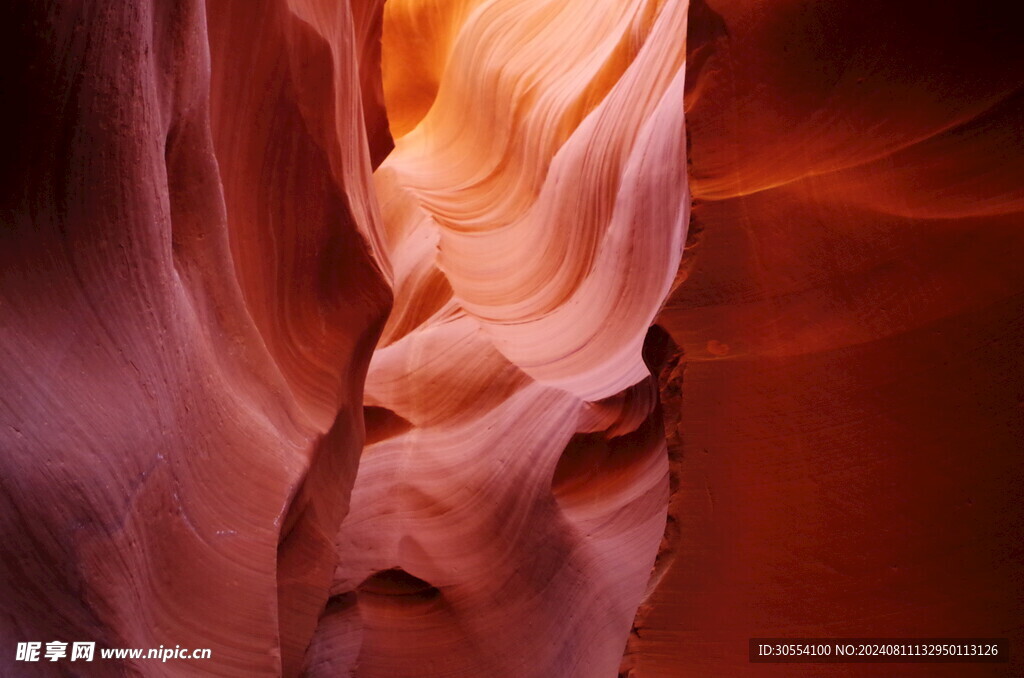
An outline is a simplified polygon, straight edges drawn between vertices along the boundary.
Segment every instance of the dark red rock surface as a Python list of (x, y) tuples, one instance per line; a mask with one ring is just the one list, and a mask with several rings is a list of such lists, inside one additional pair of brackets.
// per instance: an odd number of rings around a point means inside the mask
[(637, 677), (738, 676), (1017, 676), (1024, 668), (1018, 649), (1009, 665), (749, 665), (745, 641), (754, 636), (1007, 636), (1020, 649), (1024, 616), (1022, 515), (1024, 240), (1021, 211), (1024, 206), (1024, 53), (1012, 27), (1019, 23), (1006, 3), (746, 2), (691, 3), (687, 114), (694, 209), (683, 281), (659, 319), (683, 350), (681, 386), (679, 488), (671, 507), (680, 531), (675, 562), (641, 613), (627, 659)]

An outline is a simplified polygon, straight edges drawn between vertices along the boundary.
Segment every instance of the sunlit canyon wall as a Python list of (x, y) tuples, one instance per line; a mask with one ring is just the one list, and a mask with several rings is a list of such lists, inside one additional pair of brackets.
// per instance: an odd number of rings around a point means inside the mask
[[(1023, 669), (1019, 655), (1005, 666), (750, 665), (745, 641), (754, 635), (966, 635), (1022, 638), (1021, 459), (1024, 425), (1021, 309), (1024, 305), (1022, 56), (1011, 10), (952, 2), (681, 0), (66, 0), (12, 3), (2, 24), (12, 70), (0, 210), (0, 675), (633, 678), (728, 676), (1015, 676)], [(211, 647), (211, 660), (15, 663), (15, 643), (56, 639), (119, 647)]]
[[(644, 359), (645, 337), (675, 278), (688, 224), (683, 107), (686, 6), (685, 2), (388, 2), (384, 20), (384, 96), (396, 147), (375, 173), (385, 260), (393, 275), (395, 306), (372, 359), (366, 384), (367, 436), (350, 510), (338, 536), (339, 568), (310, 652), (311, 674), (382, 676), (615, 676), (637, 605), (645, 594), (665, 528), (669, 482), (664, 433), (657, 407), (657, 383)], [(646, 352), (653, 367), (659, 358), (656, 338)]]

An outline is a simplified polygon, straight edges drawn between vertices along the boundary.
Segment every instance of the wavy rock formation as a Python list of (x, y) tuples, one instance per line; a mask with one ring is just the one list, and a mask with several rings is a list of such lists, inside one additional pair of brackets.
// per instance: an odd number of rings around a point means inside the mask
[[(399, 131), (394, 151), (375, 173), (387, 265), (394, 273), (395, 307), (371, 363), (366, 389), (369, 444), (363, 455), (349, 513), (336, 540), (341, 563), (309, 658), (311, 675), (408, 676), (614, 676), (635, 611), (646, 589), (666, 524), (668, 469), (654, 377), (642, 354), (647, 330), (674, 281), (688, 220), (682, 102), (686, 5), (680, 2), (527, 3), (507, 0), (485, 4), (397, 2), (387, 5), (384, 24), (384, 90), (388, 113)], [(418, 26), (434, 29), (426, 55), (404, 45)]]
[(211, 88), (205, 9), (200, 2), (16, 3), (12, 41), (27, 64), (15, 86), (21, 94), (5, 160), (0, 278), (0, 506), (3, 541), (0, 674), (65, 675), (62, 663), (14, 664), (14, 641), (96, 641), (100, 647), (210, 647), (212, 660), (172, 663), (99, 661), (75, 664), (76, 675), (167, 675), (272, 676), (295, 672), (324, 602), (335, 558), (331, 540), (345, 509), (362, 443), (362, 385), (371, 350), (384, 324), (391, 294), (359, 233), (375, 233), (369, 154), (358, 87), (358, 62), (347, 4), (336, 5), (333, 36), (310, 29), (314, 8), (299, 3), (267, 2), (256, 15), (225, 2), (209, 4), (214, 77)]
[[(772, 675), (895, 676), (891, 665), (750, 665), (745, 646), (751, 636), (991, 636), (1023, 641), (1021, 441), (1024, 437), (1020, 309), (1024, 307), (1023, 58), (1010, 9), (994, 4), (814, 0), (79, 0), (24, 2), (9, 7), (2, 44), (13, 50), (0, 220), (0, 675), (592, 678)], [(95, 641), (100, 648), (209, 647), (210, 660), (18, 663), (16, 642)], [(903, 664), (899, 676), (993, 676), (989, 666)], [(1004, 675), (1024, 673), (1017, 654)]]
[[(85, 674), (204, 675), (398, 675), (590, 676), (614, 673), (663, 536), (668, 487), (665, 450), (647, 332), (675, 277), (688, 220), (682, 120), (685, 2), (395, 3), (330, 3), (313, 0), (211, 0), (186, 3), (20, 5), (10, 25), (31, 27), (15, 43), (28, 60), (4, 198), (2, 390), (3, 417), (4, 639), (95, 641), (102, 647), (208, 646), (214, 658), (201, 664), (96, 663), (80, 668)], [(438, 27), (425, 52), (401, 48), (411, 29), (425, 24)], [(343, 525), (363, 438), (364, 413), (370, 429), (350, 516)], [(385, 103), (399, 133), (395, 151), (370, 179), (392, 146)]]

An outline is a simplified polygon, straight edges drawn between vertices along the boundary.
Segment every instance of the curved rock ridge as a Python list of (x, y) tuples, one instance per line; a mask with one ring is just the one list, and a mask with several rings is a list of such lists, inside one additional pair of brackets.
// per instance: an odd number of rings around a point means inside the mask
[[(374, 176), (386, 266), (393, 274), (395, 304), (367, 374), (365, 399), (368, 434), (348, 514), (336, 539), (339, 561), (331, 594), (307, 657), (308, 675), (548, 677), (616, 676), (635, 611), (645, 594), (664, 533), (668, 492), (668, 464), (655, 379), (642, 354), (649, 327), (674, 282), (688, 223), (683, 113), (685, 2), (499, 2), (396, 2), (384, 10), (384, 89), (389, 117), (403, 133)], [(435, 32), (402, 46), (414, 24)]]
[[(528, 3), (510, 1), (487, 3), (468, 15), (453, 42), (433, 105), (414, 129), (397, 140), (395, 151), (376, 173), (391, 261), (402, 259), (410, 270), (396, 272), (396, 289), (417, 293), (411, 277), (436, 279), (409, 248), (428, 248), (427, 240), (436, 240), (436, 268), (442, 271), (460, 310), (475, 317), (502, 355), (536, 380), (592, 400), (610, 396), (646, 376), (639, 352), (645, 333), (674, 280), (688, 217), (685, 170), (685, 139), (682, 115), (685, 3)], [(387, 102), (396, 117), (404, 115), (403, 98)]]
[[(0, 518), (4, 546), (0, 566), (0, 674), (107, 676), (295, 676), (325, 601), (336, 557), (332, 541), (345, 509), (363, 439), (362, 386), (368, 361), (390, 306), (390, 287), (372, 255), (376, 202), (371, 181), (371, 156), (391, 143), (378, 129), (368, 141), (366, 127), (384, 114), (378, 103), (361, 104), (375, 78), (373, 49), (357, 54), (356, 45), (370, 45), (380, 6), (364, 3), (350, 16), (348, 3), (169, 1), (130, 3), (98, 0), (78, 3), (17, 3), (3, 23), (24, 67), (14, 80), (21, 99), (7, 133), (12, 143), (4, 159), (0, 264)], [(120, 661), (15, 663), (15, 642), (96, 641), (100, 647), (211, 648), (213, 658), (201, 661)]]

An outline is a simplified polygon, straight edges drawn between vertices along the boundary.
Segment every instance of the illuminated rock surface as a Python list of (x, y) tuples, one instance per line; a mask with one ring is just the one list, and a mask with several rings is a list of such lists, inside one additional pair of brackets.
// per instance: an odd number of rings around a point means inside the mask
[[(338, 537), (339, 566), (329, 606), (310, 654), (312, 675), (407, 676), (615, 676), (634, 614), (645, 591), (664, 531), (668, 491), (668, 467), (655, 383), (641, 356), (647, 330), (674, 280), (688, 219), (683, 121), (684, 2), (523, 3), (517, 0), (471, 6), (397, 2), (387, 6), (384, 25), (385, 99), (397, 129), (409, 128), (375, 174), (388, 266), (394, 273), (395, 307), (370, 366), (366, 390), (369, 435), (348, 515)], [(413, 26), (442, 26), (433, 59), (403, 47)]]

